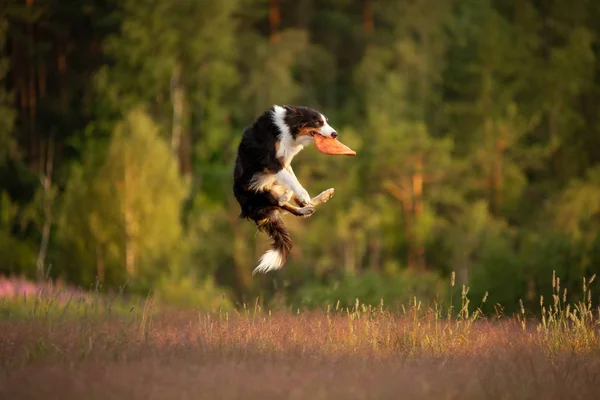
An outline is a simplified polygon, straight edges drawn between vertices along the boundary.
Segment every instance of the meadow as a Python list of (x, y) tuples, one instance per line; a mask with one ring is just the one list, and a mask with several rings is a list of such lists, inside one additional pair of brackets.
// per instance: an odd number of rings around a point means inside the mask
[(34, 295), (6, 297), (0, 301), (0, 357), (3, 363), (0, 378), (0, 399), (71, 399), (94, 398), (163, 399), (212, 398), (369, 399), (374, 398), (465, 399), (595, 398), (600, 387), (600, 341), (598, 335), (599, 309), (592, 305), (590, 285), (593, 279), (583, 281), (585, 297), (571, 303), (557, 279), (553, 279), (553, 297), (548, 300), (541, 299), (538, 312), (522, 309), (513, 316), (483, 315), (480, 308), (471, 304), (466, 287), (455, 289), (461, 305), (455, 308), (423, 303), (416, 298), (397, 312), (388, 311), (385, 305), (369, 306), (357, 302), (350, 308), (332, 306), (321, 310), (267, 310), (259, 301), (232, 311), (217, 309), (211, 311), (175, 310), (156, 303), (151, 296), (136, 302), (118, 296), (109, 298), (90, 291), (61, 296), (59, 291), (41, 290)]

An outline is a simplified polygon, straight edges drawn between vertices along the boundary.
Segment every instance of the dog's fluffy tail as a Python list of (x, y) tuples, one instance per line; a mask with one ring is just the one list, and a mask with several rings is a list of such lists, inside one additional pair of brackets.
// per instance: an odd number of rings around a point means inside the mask
[(259, 273), (266, 273), (273, 270), (277, 270), (283, 267), (292, 248), (292, 240), (286, 227), (277, 212), (274, 212), (266, 219), (260, 222), (258, 226), (261, 231), (265, 232), (274, 240), (271, 249), (266, 252), (260, 259), (258, 266), (254, 269), (253, 274)]

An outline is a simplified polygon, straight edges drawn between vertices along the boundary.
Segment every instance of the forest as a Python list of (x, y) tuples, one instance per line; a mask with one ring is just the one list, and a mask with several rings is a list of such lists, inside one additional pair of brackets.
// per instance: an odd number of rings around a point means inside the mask
[[(506, 312), (537, 304), (556, 274), (571, 296), (582, 295), (581, 278), (600, 272), (600, 6), (592, 0), (5, 0), (0, 3), (0, 276), (59, 281), (85, 288), (96, 286), (107, 292), (149, 293), (172, 305), (210, 308), (225, 301), (233, 306), (260, 300), (275, 307), (316, 307), (340, 303), (397, 304), (411, 298), (446, 299), (450, 283), (468, 286), (475, 301), (489, 294), (486, 308), (501, 304)], [(355, 158), (328, 157), (308, 147), (293, 160), (297, 177), (312, 195), (334, 186), (337, 194), (308, 219), (284, 218), (295, 243), (289, 260), (282, 272), (250, 275), (269, 240), (252, 223), (238, 219), (240, 209), (232, 193), (233, 167), (243, 128), (273, 104), (305, 105), (325, 113), (343, 141), (359, 153)]]

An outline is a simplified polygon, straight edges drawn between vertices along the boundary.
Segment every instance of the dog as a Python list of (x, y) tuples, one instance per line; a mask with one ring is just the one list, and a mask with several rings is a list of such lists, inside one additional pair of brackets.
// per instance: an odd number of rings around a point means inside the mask
[(245, 128), (238, 149), (235, 165), (233, 191), (241, 209), (240, 218), (254, 221), (260, 231), (266, 232), (273, 241), (271, 248), (261, 257), (252, 274), (282, 269), (292, 248), (292, 240), (288, 231), (281, 218), (283, 214), (290, 213), (299, 217), (310, 217), (315, 211), (315, 206), (325, 202), (333, 196), (334, 188), (328, 189), (312, 199), (296, 177), (291, 166), (292, 159), (305, 147), (314, 142), (315, 135), (321, 135), (327, 138), (335, 138), (339, 135), (329, 124), (327, 118), (317, 110), (308, 107), (275, 105), (258, 117), (251, 126)]

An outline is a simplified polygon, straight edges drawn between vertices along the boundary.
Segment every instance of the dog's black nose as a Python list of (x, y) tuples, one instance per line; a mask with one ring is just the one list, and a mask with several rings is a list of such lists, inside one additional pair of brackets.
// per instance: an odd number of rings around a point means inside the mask
[(335, 139), (336, 138), (340, 135), (338, 133), (334, 131), (334, 132), (331, 133), (331, 137)]

